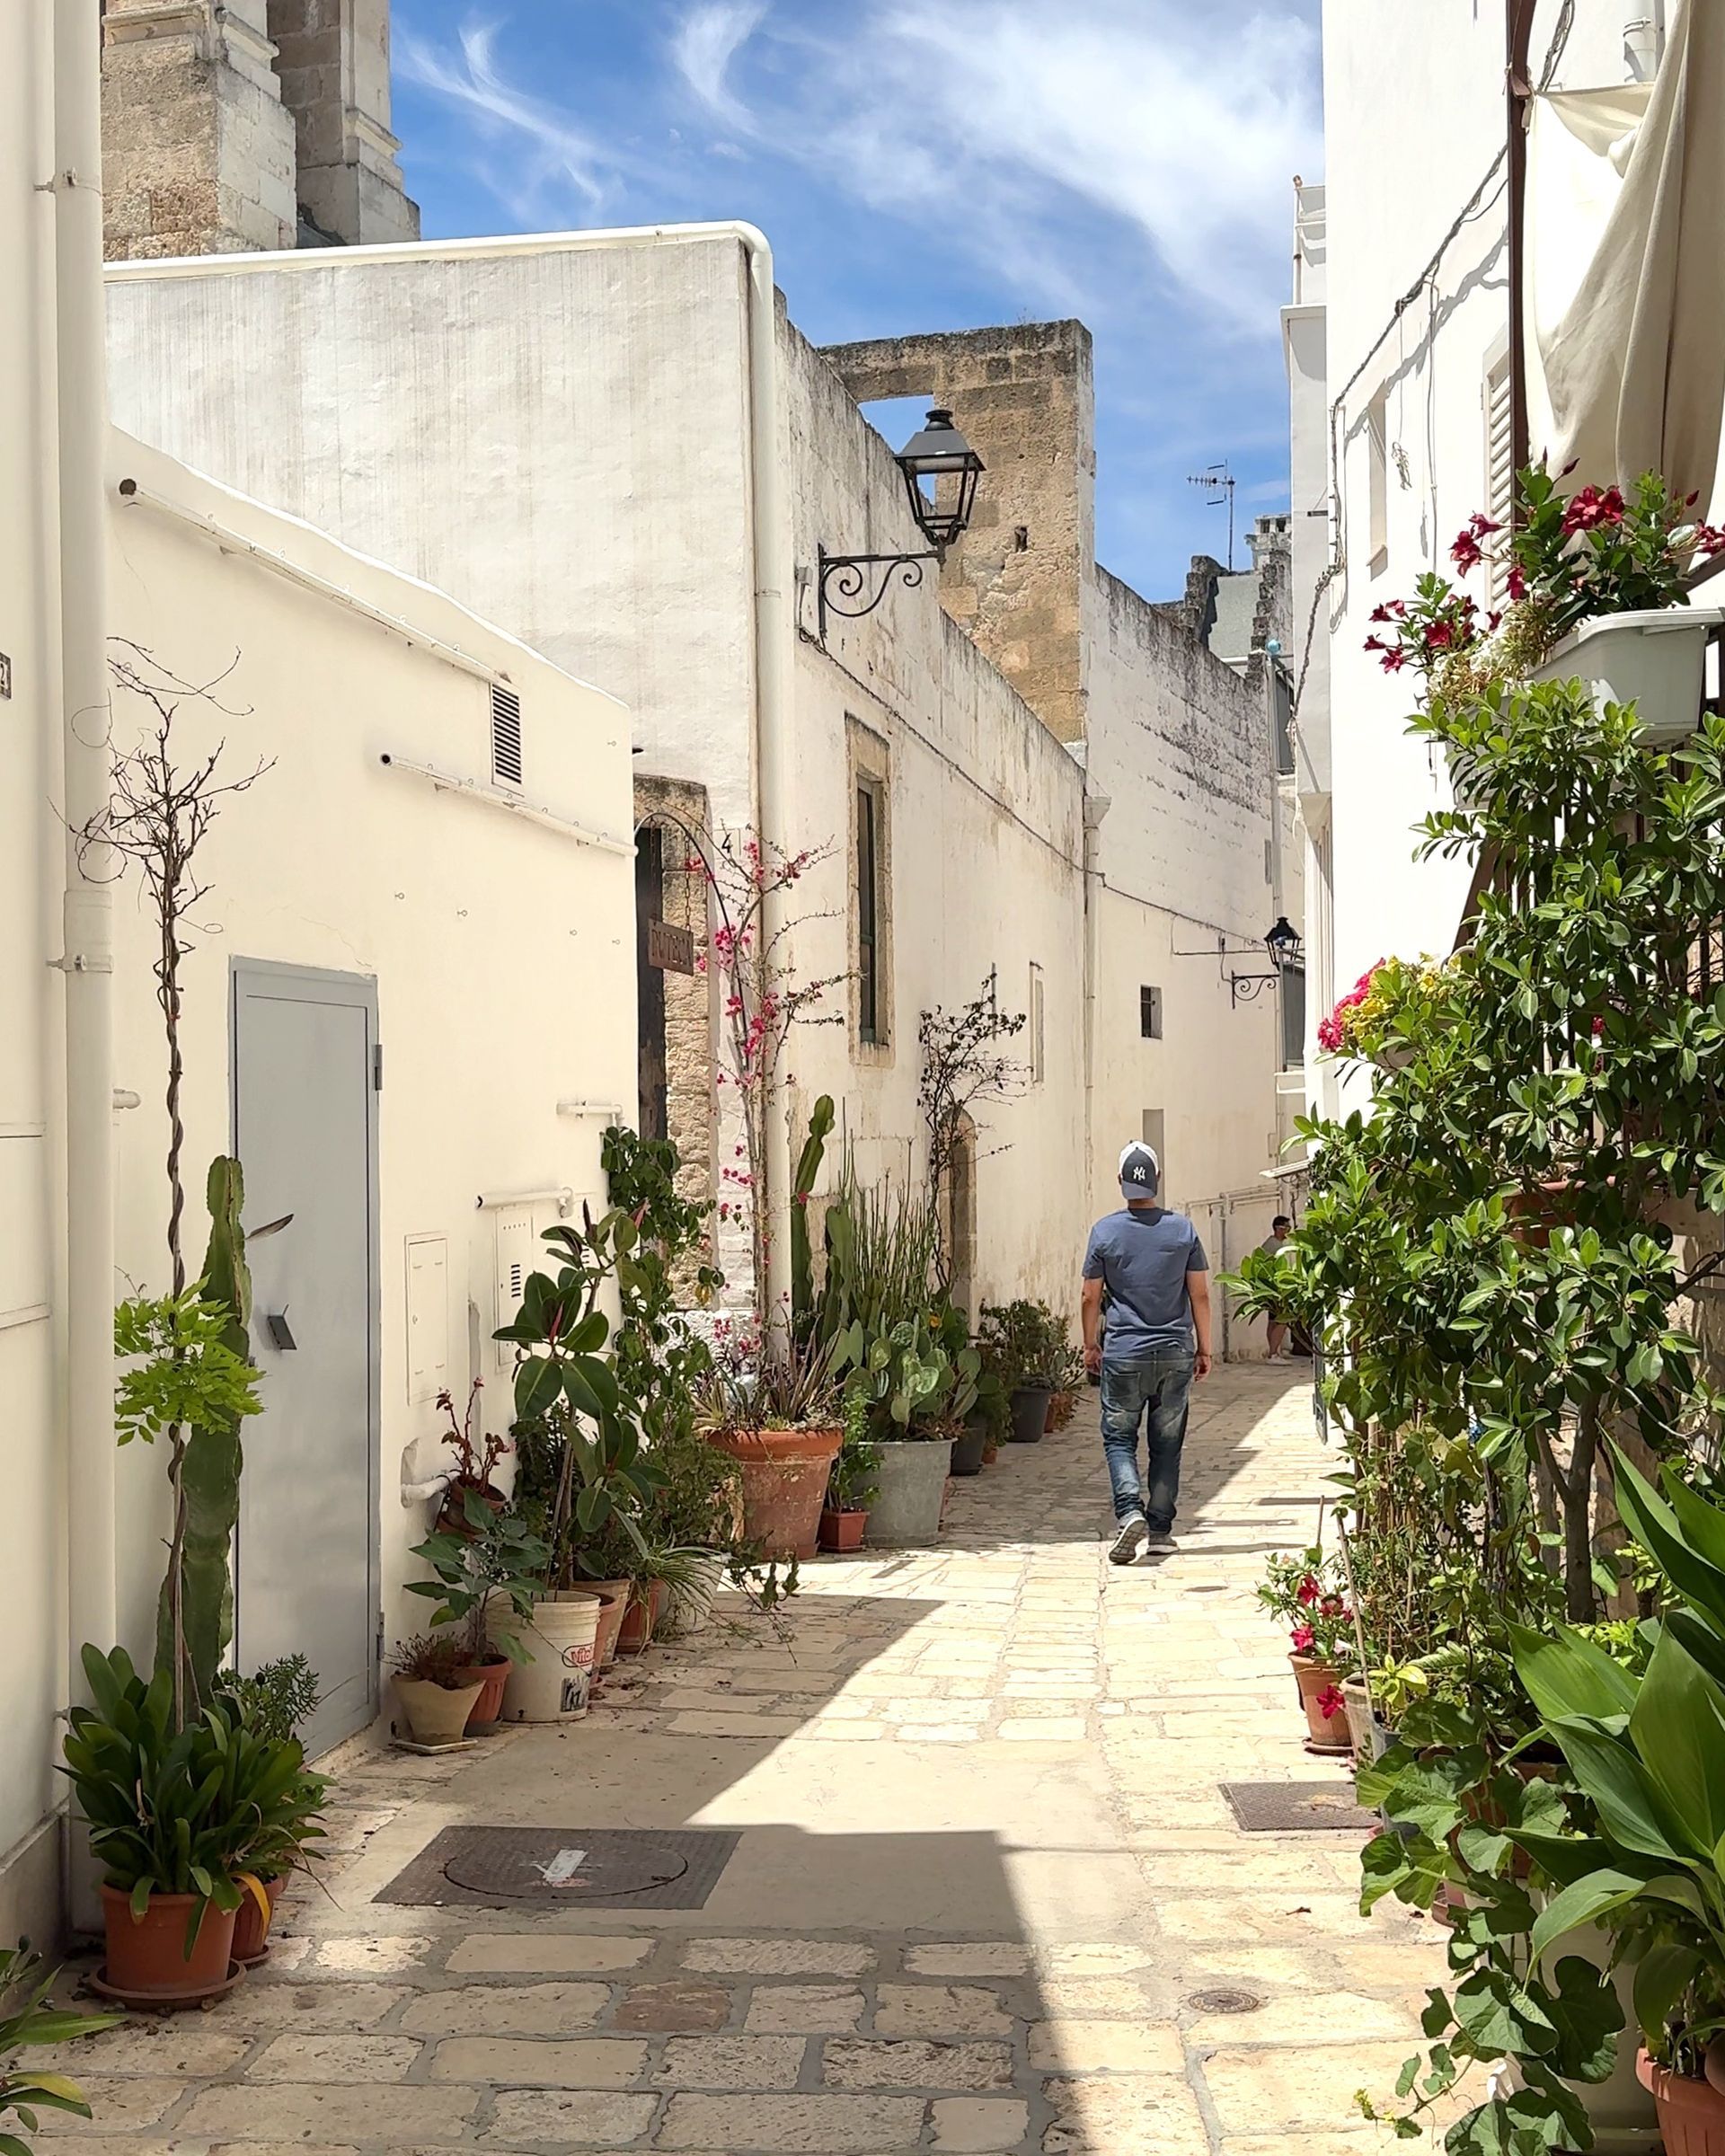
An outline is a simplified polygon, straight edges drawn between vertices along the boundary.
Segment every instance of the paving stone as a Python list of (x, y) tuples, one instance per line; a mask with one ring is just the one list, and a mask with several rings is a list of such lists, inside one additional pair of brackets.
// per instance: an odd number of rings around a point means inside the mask
[(1402, 2063), (1419, 2041), (1417, 2037), (1401, 2045), (1220, 2049), (1204, 2061), (1202, 2073), (1224, 2134), (1289, 2133), (1351, 2124), (1353, 2091), (1363, 2088), (1382, 2100), (1389, 2099)]
[(673, 2037), (665, 2046), (662, 2062), (655, 2072), (654, 2080), (678, 2090), (758, 2090), (794, 2088), (798, 2081), (806, 2046), (800, 2035)]
[(808, 2156), (887, 2156), (888, 2152), (910, 2150), (919, 2143), (925, 2113), (921, 2097), (786, 2093), (741, 2096), (683, 2094), (673, 2097), (655, 2139), (656, 2148), (686, 2151), (732, 2148), (771, 2152), (808, 2152)]
[(945, 1723), (905, 1725), (896, 1727), (890, 1733), (898, 1742), (911, 1744), (965, 1744), (977, 1742), (985, 1734), (974, 1726)]
[(126, 2020), (120, 2026), (67, 2045), (31, 2048), (21, 2063), (37, 2070), (86, 2079), (93, 2073), (213, 2077), (226, 2072), (247, 2053), (252, 2038), (222, 2032), (201, 2016), (177, 2015), (160, 2019), (138, 2017)]
[(400, 2027), (406, 2031), (430, 2037), (487, 2033), (540, 2036), (592, 2028), (599, 2021), (610, 2001), (610, 1987), (597, 1983), (548, 1983), (535, 1984), (467, 1985), (415, 1995), (402, 2017)]
[(750, 1995), (745, 2025), (748, 2032), (807, 2035), (847, 2034), (857, 2028), (866, 2002), (862, 1992), (852, 1986), (830, 1984), (776, 1984), (758, 1986)]
[(739, 1713), (730, 1714), (715, 1711), (683, 1711), (672, 1717), (668, 1726), (670, 1735), (716, 1737), (787, 1737), (797, 1734), (804, 1726), (801, 1716)]
[(264, 1983), (250, 1980), (212, 2010), (223, 2029), (279, 2030), (282, 2029), (347, 2031), (374, 2028), (410, 1994), (400, 1985), (347, 1983)]
[(477, 2089), (407, 2084), (352, 2082), (331, 2086), (288, 2083), (210, 2087), (199, 2092), (175, 2130), (180, 2142), (262, 2139), (324, 2144), (361, 2142), (437, 2143), (462, 2139), (464, 2124), (472, 2117), (480, 2099)]
[(44, 2111), (39, 2114), (44, 2136), (131, 2132), (155, 2125), (184, 2092), (184, 2082), (172, 2076), (118, 2075), (86, 2072), (77, 2076), (79, 2085), (93, 2111), (92, 2120), (76, 2119), (73, 2115)]
[(1014, 2026), (1013, 2017), (1004, 2010), (998, 1993), (977, 1986), (944, 1984), (882, 1984), (878, 1989), (874, 2024), (876, 2035), (889, 2037), (975, 2038), (1012, 2036)]
[(1033, 1951), (1030, 1944), (1015, 1941), (983, 1941), (918, 1945), (905, 1949), (904, 1967), (916, 1974), (934, 1976), (1012, 1976), (1025, 1974), (1032, 1966)]
[(1218, 2046), (1317, 2044), (1395, 2038), (1409, 2029), (1412, 2018), (1404, 2006), (1350, 1993), (1316, 1992), (1306, 1994), (1267, 1998), (1258, 2010), (1248, 2014), (1201, 2016), (1188, 2026), (1188, 2039), (1196, 2044)]
[(932, 2107), (935, 2149), (971, 2156), (997, 2156), (1018, 2148), (1029, 2128), (1029, 2106), (1023, 2100), (979, 2098), (958, 2098), (935, 2100)]
[(607, 1936), (537, 1931), (526, 1933), (473, 1933), (461, 1942), (448, 1958), (447, 1968), (455, 1973), (545, 1974), (620, 1971), (637, 1966), (650, 1957), (658, 1942), (652, 1938)]
[(864, 1942), (801, 1939), (721, 1937), (694, 1939), (686, 1945), (682, 1957), (685, 1967), (711, 1973), (751, 1975), (827, 1975), (854, 1976), (865, 1974), (875, 1965), (875, 1949)]
[(496, 2096), (491, 2124), (478, 2137), (481, 2146), (508, 2151), (543, 2144), (609, 2148), (638, 2139), (651, 2125), (659, 2099), (651, 2094), (624, 2095), (604, 2090), (509, 2090)]
[(1048, 1948), (1041, 1958), (1049, 1973), (1058, 1976), (1128, 1975), (1154, 1965), (1157, 1958), (1155, 1951), (1147, 1946), (1121, 1942), (1098, 1942), (1091, 1943), (1066, 1943)]
[(395, 1975), (421, 1966), (433, 1951), (435, 1943), (430, 1938), (420, 1936), (389, 1937), (332, 1938), (319, 1941), (315, 1952), (315, 1965), (319, 1975), (371, 1976)]
[(1043, 2021), (1031, 2026), (1029, 2037), (1029, 2062), (1033, 2068), (1121, 2073), (1181, 2073), (1184, 2067), (1184, 2054), (1178, 2032), (1171, 2025), (1094, 2019), (1059, 2022)]
[(635, 2082), (646, 2061), (647, 2048), (645, 2042), (608, 2037), (553, 2038), (513, 2038), (489, 2037), (449, 2037), (438, 2045), (431, 2059), (430, 2078), (433, 2081), (561, 2086), (593, 2090), (628, 2088)]
[(822, 2076), (828, 2087), (853, 2090), (913, 2088), (948, 2090), (985, 2090), (1012, 2087), (1013, 2063), (1010, 2049), (1002, 2044), (871, 2040), (860, 2039), (829, 2039), (823, 2052)]
[(1055, 2119), (1046, 2129), (1039, 2146), (1049, 2156), (1209, 2156), (1208, 2138), (1193, 2091), (1183, 2081), (1171, 2076), (1085, 2080), (1050, 2079), (1043, 2083), (1043, 2094), (1055, 2111)]
[(424, 2048), (418, 2041), (405, 2036), (295, 2033), (272, 2037), (246, 2072), (248, 2081), (307, 2082), (346, 2081), (389, 2081), (405, 2079)]
[(660, 2032), (720, 2028), (730, 2019), (731, 1996), (724, 1988), (695, 1983), (673, 1983), (637, 1986), (625, 1993), (613, 2019), (617, 2028)]
[(1086, 1734), (1086, 1724), (1082, 1718), (1050, 1717), (1044, 1719), (1010, 1718), (1003, 1720), (995, 1734), (1005, 1740), (1050, 1743), (1083, 1743)]
[(841, 1721), (833, 1723), (815, 1722), (802, 1732), (803, 1736), (824, 1742), (849, 1742), (882, 1741), (891, 1733), (881, 1724), (858, 1721)]

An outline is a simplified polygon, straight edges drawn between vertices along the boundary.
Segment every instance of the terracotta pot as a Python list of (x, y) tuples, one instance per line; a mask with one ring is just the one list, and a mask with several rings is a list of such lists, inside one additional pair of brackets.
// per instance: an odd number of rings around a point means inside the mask
[(601, 1597), (602, 1608), (596, 1646), (595, 1670), (602, 1670), (612, 1666), (616, 1658), (618, 1639), (633, 1591), (633, 1582), (624, 1579), (582, 1583), (588, 1591)]
[(784, 1429), (731, 1430), (711, 1433), (709, 1441), (739, 1462), (742, 1476), (745, 1543), (758, 1546), (764, 1559), (810, 1558), (816, 1552), (818, 1522), (831, 1463), (843, 1440), (843, 1429), (836, 1425)]
[(1055, 1418), (1057, 1394), (1051, 1391), (1048, 1399), (1044, 1418), (1043, 1430), (1045, 1435), (1054, 1433), (1057, 1427)]
[(1049, 1427), (1051, 1431), (1057, 1432), (1068, 1427), (1075, 1416), (1078, 1396), (1071, 1391), (1061, 1390), (1055, 1392), (1050, 1402)]
[(658, 1615), (658, 1599), (654, 1590), (664, 1583), (637, 1583), (628, 1604), (617, 1640), (617, 1650), (621, 1655), (636, 1656), (645, 1651), (651, 1640)]
[(1655, 2063), (1644, 2050), (1638, 2054), (1636, 2071), (1639, 2081), (1651, 2092), (1667, 2156), (1725, 2156), (1725, 2094), (1708, 2079), (1690, 2079)]
[(426, 1745), (449, 1745), (459, 1740), (482, 1687), (477, 1681), (453, 1690), (428, 1681), (405, 1679), (398, 1674), (394, 1679), (397, 1699), (414, 1741)]
[(504, 1693), (511, 1666), (509, 1657), (500, 1654), (467, 1666), (459, 1673), (464, 1682), (479, 1683), (479, 1695), (467, 1719), (466, 1729), (471, 1733), (493, 1727), (501, 1716)]
[(501, 1514), (509, 1500), (489, 1483), (482, 1489), (471, 1483), (452, 1483), (446, 1488), (433, 1532), (450, 1533), (461, 1539), (471, 1539), (472, 1532), (465, 1519), (464, 1498), (470, 1489), (479, 1496), (494, 1515)]
[(956, 1476), (970, 1476), (979, 1473), (983, 1463), (988, 1426), (980, 1422), (968, 1422), (960, 1427), (953, 1444), (950, 1472)]
[(982, 1452), (982, 1464), (985, 1466), (995, 1463), (999, 1457), (999, 1445), (992, 1433), (986, 1437)]
[(836, 1510), (824, 1507), (819, 1517), (818, 1540), (820, 1548), (831, 1552), (850, 1552), (858, 1550), (862, 1544), (868, 1516), (865, 1510)]
[(188, 1957), (185, 1951), (186, 1932), (198, 1902), (195, 1895), (151, 1894), (141, 1919), (132, 1917), (128, 1895), (104, 1884), (101, 1888), (106, 1941), (105, 1983), (114, 1993), (164, 2004), (191, 2004), (221, 1990), (227, 1982), (232, 1960), (236, 1913), (207, 1906)]
[(1018, 1443), (1038, 1443), (1045, 1433), (1052, 1396), (1052, 1387), (1046, 1385), (1028, 1385), (1014, 1389), (1011, 1394), (1012, 1441)]
[(286, 1883), (285, 1876), (260, 1878), (259, 1881), (269, 1906), (270, 1918), (268, 1922), (249, 1887), (243, 1887), (243, 1898), (235, 1916), (231, 1957), (247, 1967), (262, 1960), (266, 1955), (276, 1905)]
[(1296, 1653), (1289, 1656), (1308, 1727), (1308, 1749), (1341, 1755), (1351, 1751), (1346, 1712), (1340, 1706), (1332, 1716), (1326, 1717), (1317, 1700), (1330, 1687), (1340, 1692), (1345, 1673), (1342, 1669), (1315, 1657)]

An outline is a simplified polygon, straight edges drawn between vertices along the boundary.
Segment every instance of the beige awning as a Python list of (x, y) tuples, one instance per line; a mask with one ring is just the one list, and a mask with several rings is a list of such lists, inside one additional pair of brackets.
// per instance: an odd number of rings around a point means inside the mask
[(1577, 482), (1628, 485), (1648, 470), (1660, 471), (1675, 490), (1712, 501), (1725, 393), (1725, 6), (1717, 0), (1685, 0), (1670, 29), (1654, 84), (1544, 94), (1533, 101), (1527, 194), (1529, 432), (1535, 455), (1544, 449), (1553, 471), (1575, 461)]

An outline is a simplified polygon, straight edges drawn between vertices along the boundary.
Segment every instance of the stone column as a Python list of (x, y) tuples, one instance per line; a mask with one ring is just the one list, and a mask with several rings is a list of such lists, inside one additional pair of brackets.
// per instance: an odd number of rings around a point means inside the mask
[(102, 119), (106, 254), (111, 259), (138, 259), (292, 247), (296, 243), (293, 121), (282, 107), (261, 0), (107, 0), (103, 26)]
[(298, 204), (308, 225), (325, 239), (357, 245), (419, 238), (419, 208), (406, 195), (396, 157), (400, 145), (390, 130), (389, 0), (268, 0), (268, 28), (278, 47), (277, 68), (283, 101), (296, 128)]

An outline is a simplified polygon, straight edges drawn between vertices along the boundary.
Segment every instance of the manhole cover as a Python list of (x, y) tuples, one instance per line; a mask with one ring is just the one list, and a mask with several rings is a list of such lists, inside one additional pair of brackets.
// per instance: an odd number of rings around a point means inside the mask
[(1381, 1825), (1376, 1814), (1357, 1805), (1349, 1779), (1261, 1783), (1225, 1783), (1219, 1786), (1241, 1828), (1247, 1833), (1369, 1832)]
[(1240, 2014), (1257, 2010), (1263, 2003), (1259, 1996), (1243, 1988), (1232, 1987), (1218, 1987), (1191, 1993), (1184, 2002), (1190, 2010), (1201, 2013)]
[(527, 1902), (542, 1906), (702, 1908), (740, 1837), (736, 1833), (571, 1828), (464, 1826), (446, 1828), (376, 1897), (379, 1902), (422, 1907), (463, 1904), (505, 1907)]

